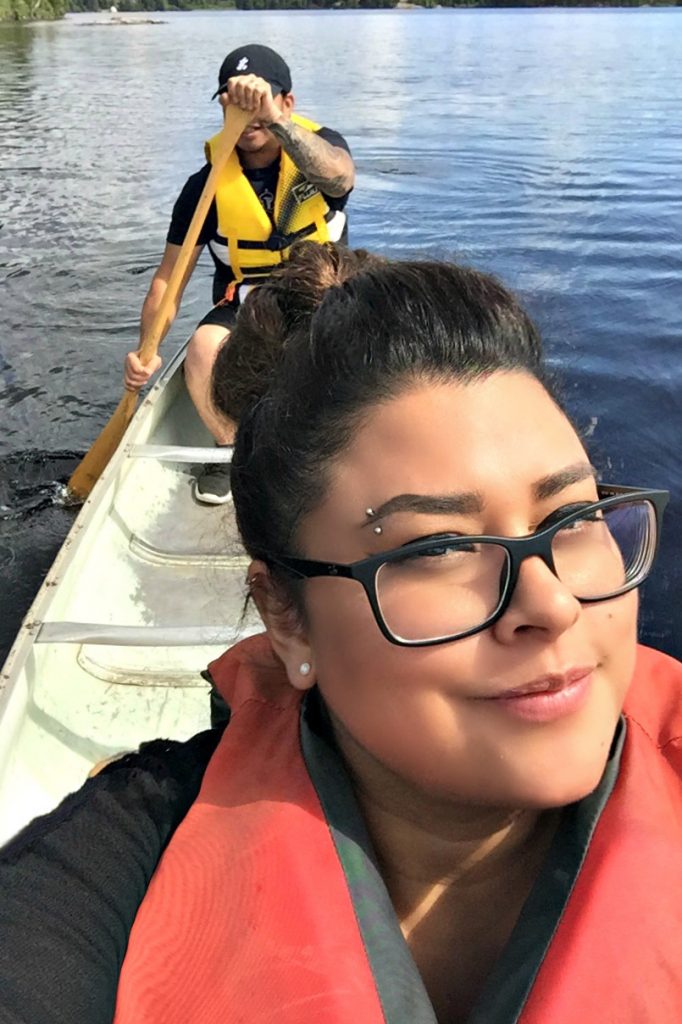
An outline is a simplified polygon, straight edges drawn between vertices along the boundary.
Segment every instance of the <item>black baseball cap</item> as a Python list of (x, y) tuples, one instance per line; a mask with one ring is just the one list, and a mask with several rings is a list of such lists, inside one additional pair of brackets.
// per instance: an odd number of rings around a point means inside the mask
[(219, 87), (211, 98), (213, 99), (226, 90), (229, 78), (239, 75), (253, 74), (266, 80), (270, 85), (274, 96), (283, 93), (289, 93), (292, 87), (290, 69), (282, 57), (269, 47), (258, 44), (249, 44), (237, 48), (227, 55), (219, 70)]

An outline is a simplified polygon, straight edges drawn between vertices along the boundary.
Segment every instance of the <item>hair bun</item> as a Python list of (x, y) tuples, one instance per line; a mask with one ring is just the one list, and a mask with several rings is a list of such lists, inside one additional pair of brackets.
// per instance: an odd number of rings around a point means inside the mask
[(322, 244), (303, 241), (293, 246), (288, 260), (262, 284), (250, 291), (240, 309), (228, 343), (219, 350), (212, 373), (211, 400), (218, 413), (237, 421), (265, 395), (280, 364), (287, 344), (293, 336), (309, 332), (312, 318), (330, 291), (341, 286), (370, 265), (379, 264), (381, 260), (363, 250), (352, 250), (332, 243)]

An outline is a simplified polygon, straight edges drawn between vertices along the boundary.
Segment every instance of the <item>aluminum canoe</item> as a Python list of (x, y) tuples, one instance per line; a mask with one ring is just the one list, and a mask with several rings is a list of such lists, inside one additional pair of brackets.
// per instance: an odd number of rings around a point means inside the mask
[(198, 504), (192, 494), (193, 469), (203, 462), (230, 460), (231, 449), (216, 449), (197, 415), (183, 382), (184, 347), (166, 368), (141, 405), (112, 460), (79, 513), (23, 623), (0, 676), (0, 843), (34, 817), (52, 809), (64, 796), (81, 785), (93, 765), (120, 752), (136, 749), (143, 740), (161, 737), (184, 739), (209, 725), (209, 687), (200, 674), (208, 663), (236, 640), (261, 628), (254, 612), (244, 615), (246, 557), (237, 536), (232, 504), (214, 507)]

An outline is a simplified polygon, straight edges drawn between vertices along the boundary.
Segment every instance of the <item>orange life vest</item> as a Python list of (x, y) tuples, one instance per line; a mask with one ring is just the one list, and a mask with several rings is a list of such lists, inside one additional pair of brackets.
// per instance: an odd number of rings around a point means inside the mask
[[(338, 839), (306, 764), (306, 738), (300, 716), (300, 694), (291, 688), (264, 635), (242, 642), (211, 665), (211, 675), (232, 710), (231, 720), (207, 769), (201, 792), (164, 853), (135, 921), (120, 978), (115, 1024), (358, 1024), (434, 1024), (436, 1019), (385, 895), (373, 904), (382, 881), (363, 882), (364, 839), (360, 833)], [(574, 885), (541, 963), (522, 994), (520, 1015), (473, 1015), (472, 1022), (512, 1024), (678, 1024), (682, 1019), (681, 945), (682, 941), (682, 666), (657, 652), (640, 647), (635, 678), (625, 709), (627, 728), (618, 777), (595, 826)], [(503, 1006), (506, 987), (519, 984), (512, 970), (498, 981)], [(323, 750), (321, 773), (332, 771)]]

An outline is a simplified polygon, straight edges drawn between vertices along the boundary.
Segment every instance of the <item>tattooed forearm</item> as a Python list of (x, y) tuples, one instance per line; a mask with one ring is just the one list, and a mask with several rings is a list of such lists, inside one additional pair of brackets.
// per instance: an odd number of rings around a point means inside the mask
[(269, 125), (269, 129), (276, 137), (297, 166), (312, 184), (329, 196), (342, 196), (352, 188), (354, 181), (354, 170), (352, 160), (346, 151), (327, 142), (316, 134), (289, 121), (281, 121)]

